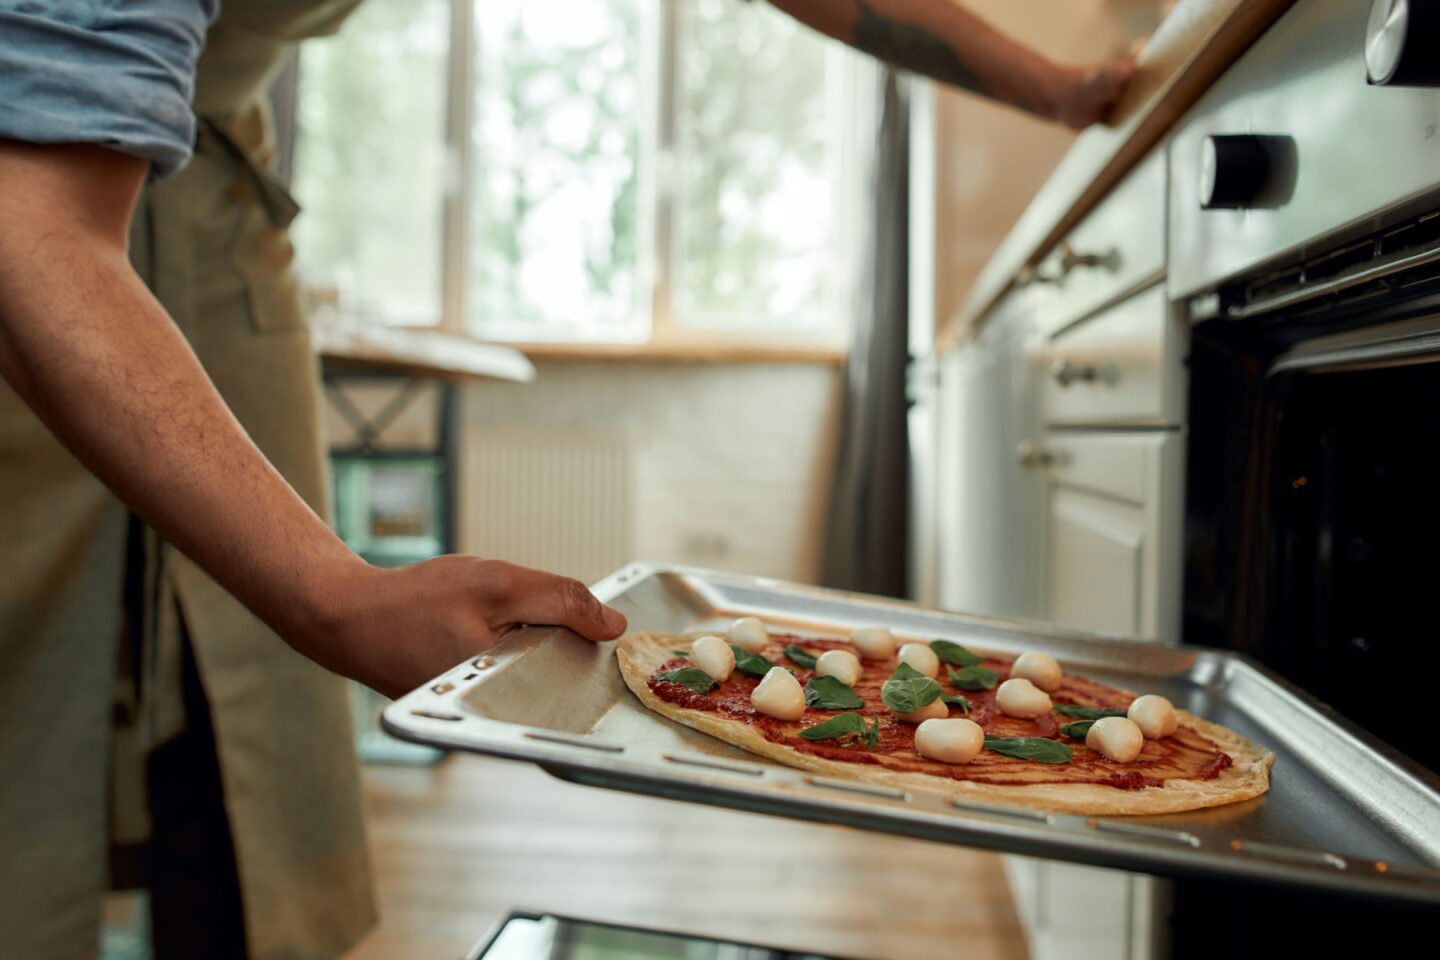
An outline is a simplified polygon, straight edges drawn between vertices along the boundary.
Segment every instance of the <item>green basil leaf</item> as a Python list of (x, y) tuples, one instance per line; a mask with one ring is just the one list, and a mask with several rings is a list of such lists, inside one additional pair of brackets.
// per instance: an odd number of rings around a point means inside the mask
[(689, 659), (689, 652), (687, 651), (675, 649), (670, 651), (673, 655), (684, 658)]
[(807, 706), (828, 710), (844, 710), (858, 708), (864, 706), (864, 702), (852, 688), (833, 676), (817, 676), (807, 682), (805, 686), (806, 702)]
[(763, 678), (775, 664), (764, 657), (733, 644), (729, 645), (734, 654), (736, 670), (750, 675)]
[(656, 675), (656, 680), (679, 683), (698, 694), (705, 695), (718, 684), (710, 675), (701, 670), (691, 667), (679, 669), (660, 673)]
[(867, 725), (863, 716), (853, 713), (843, 713), (814, 726), (801, 730), (800, 737), (814, 741), (834, 739), (855, 735), (866, 735)]
[(878, 714), (872, 715), (873, 721), (873, 725), (866, 731), (866, 743), (869, 748), (877, 748), (880, 728), (880, 720)]
[(1087, 734), (1098, 718), (1094, 719), (1081, 720), (1061, 725), (1059, 729), (1061, 733), (1068, 737), (1081, 741), (1085, 740)]
[(975, 691), (992, 689), (997, 685), (999, 678), (998, 673), (979, 666), (969, 666), (961, 669), (947, 668), (949, 679), (954, 686), (960, 689)]
[(940, 699), (948, 706), (955, 708), (968, 715), (972, 710), (972, 704), (965, 696), (956, 694), (942, 694)]
[(983, 658), (959, 644), (941, 639), (937, 639), (930, 642), (929, 646), (936, 654), (942, 662), (961, 667), (975, 666), (982, 662)]
[(1063, 704), (1054, 707), (1054, 711), (1066, 716), (1074, 717), (1083, 720), (1092, 720), (1108, 717), (1123, 717), (1127, 715), (1127, 711), (1096, 707), (1084, 706), (1073, 704)]
[(1070, 748), (1059, 742), (1043, 738), (1029, 737), (987, 737), (984, 741), (984, 748), (1015, 758), (1049, 764), (1071, 763), (1072, 755)]
[(798, 666), (804, 669), (811, 670), (815, 668), (817, 660), (816, 655), (809, 653), (794, 643), (785, 648), (784, 655)]
[(923, 679), (925, 676), (910, 664), (903, 661), (899, 661), (892, 675), (891, 679), (902, 679), (906, 680)]
[(896, 713), (911, 713), (933, 702), (943, 694), (943, 690), (936, 681), (925, 676), (906, 663), (900, 662), (892, 676), (883, 684), (881, 692), (882, 701)]
[(936, 701), (943, 695), (943, 691), (938, 682), (933, 679), (927, 677), (917, 680), (908, 681), (918, 690), (918, 707), (924, 707)]

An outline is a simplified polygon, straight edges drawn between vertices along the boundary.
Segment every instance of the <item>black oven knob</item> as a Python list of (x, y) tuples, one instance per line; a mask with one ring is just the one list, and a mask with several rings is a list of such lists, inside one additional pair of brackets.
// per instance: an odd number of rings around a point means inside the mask
[(1270, 175), (1270, 163), (1263, 139), (1255, 135), (1210, 135), (1203, 141), (1200, 168), (1199, 195), (1202, 209), (1239, 209), (1250, 205), (1262, 191)]
[(1440, 4), (1433, 0), (1374, 0), (1367, 28), (1365, 54), (1368, 82), (1374, 85), (1416, 86), (1440, 86), (1440, 10)]

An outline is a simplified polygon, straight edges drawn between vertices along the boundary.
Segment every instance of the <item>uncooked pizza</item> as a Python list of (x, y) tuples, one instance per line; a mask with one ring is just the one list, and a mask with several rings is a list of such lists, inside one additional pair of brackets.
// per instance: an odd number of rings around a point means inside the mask
[(1012, 659), (945, 640), (901, 643), (886, 627), (861, 627), (846, 638), (821, 638), (771, 632), (761, 620), (747, 616), (721, 634), (636, 633), (621, 639), (616, 654), (625, 682), (647, 707), (676, 721), (770, 759), (818, 773), (905, 789), (943, 790), (959, 799), (1090, 815), (1159, 814), (1211, 807), (1253, 798), (1267, 791), (1274, 754), (1227, 728), (1176, 708), (1165, 697), (1118, 689), (1068, 672), (1051, 655), (1036, 651)]

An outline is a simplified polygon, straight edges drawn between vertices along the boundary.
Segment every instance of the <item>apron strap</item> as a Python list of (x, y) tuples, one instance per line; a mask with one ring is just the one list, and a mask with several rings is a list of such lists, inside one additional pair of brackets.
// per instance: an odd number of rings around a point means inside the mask
[(208, 142), (218, 145), (222, 153), (232, 160), (241, 174), (250, 184), (273, 226), (277, 228), (288, 227), (302, 209), (285, 188), (272, 174), (261, 168), (245, 150), (212, 117), (200, 116), (197, 134), (197, 151), (204, 150)]

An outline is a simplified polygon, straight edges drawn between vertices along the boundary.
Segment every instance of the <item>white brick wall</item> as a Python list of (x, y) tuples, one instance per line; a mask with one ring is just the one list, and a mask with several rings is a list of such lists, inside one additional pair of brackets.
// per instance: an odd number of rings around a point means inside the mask
[[(619, 560), (671, 561), (805, 582), (818, 578), (822, 528), (836, 441), (841, 378), (837, 367), (818, 364), (686, 364), (603, 361), (591, 363), (541, 362), (538, 381), (526, 385), (482, 383), (466, 387), (462, 423), (464, 443), (480, 442), (485, 432), (500, 427), (572, 434), (578, 431), (625, 441), (630, 447), (633, 484), (633, 556)], [(484, 554), (471, 524), (461, 526), (460, 549)]]

